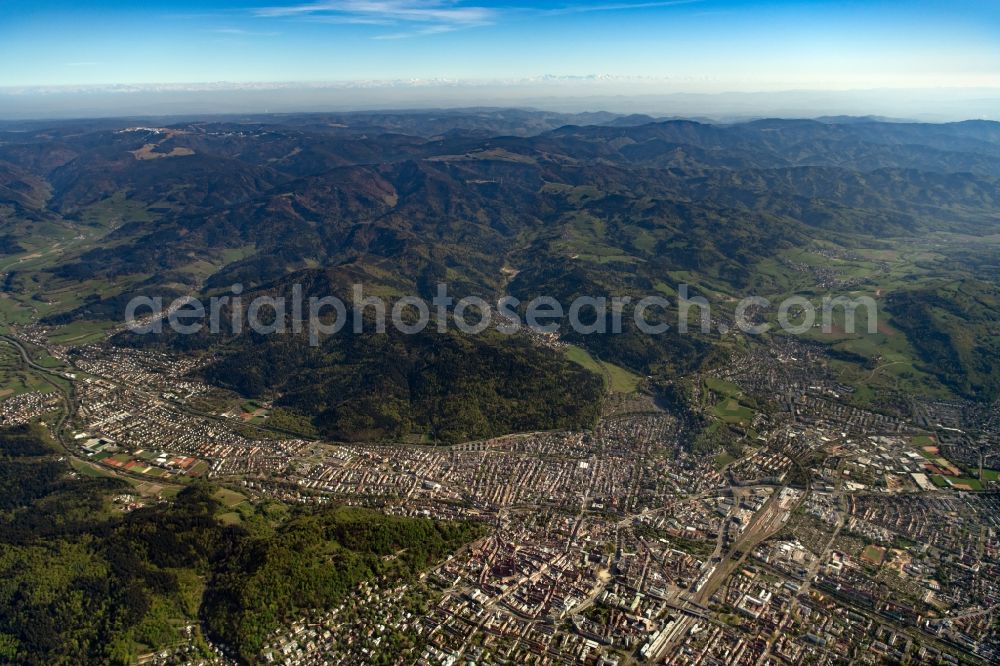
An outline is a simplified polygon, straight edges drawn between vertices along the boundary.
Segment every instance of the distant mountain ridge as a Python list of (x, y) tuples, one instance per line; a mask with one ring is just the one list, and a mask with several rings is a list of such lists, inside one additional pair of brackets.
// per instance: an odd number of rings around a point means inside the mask
[[(82, 319), (120, 320), (129, 296), (211, 293), (239, 281), (251, 292), (283, 289), (307, 275), (341, 288), (355, 282), (392, 294), (424, 294), (435, 282), (447, 280), (455, 297), (472, 294), (492, 299), (503, 289), (525, 301), (543, 293), (559, 297), (614, 294), (648, 295), (683, 278), (697, 288), (726, 293), (775, 288), (775, 279), (757, 268), (786, 252), (820, 241), (845, 246), (941, 233), (989, 236), (1000, 230), (1000, 122), (974, 121), (936, 125), (849, 118), (810, 120), (765, 119), (730, 125), (630, 116), (476, 109), (459, 111), (315, 114), (187, 121), (159, 126), (118, 121), (87, 121), (0, 130), (0, 230), (9, 253), (55, 229), (86, 240), (70, 241), (56, 264), (7, 276), (7, 291), (41, 294), (73, 286), (83, 298), (46, 312), (46, 321), (57, 324)], [(594, 336), (578, 339), (564, 329), (563, 334), (601, 357), (644, 374), (687, 372), (712, 357), (710, 342), (671, 335), (658, 339), (626, 331), (624, 337)], [(423, 408), (394, 422), (428, 422)], [(967, 359), (935, 350), (933, 357)]]

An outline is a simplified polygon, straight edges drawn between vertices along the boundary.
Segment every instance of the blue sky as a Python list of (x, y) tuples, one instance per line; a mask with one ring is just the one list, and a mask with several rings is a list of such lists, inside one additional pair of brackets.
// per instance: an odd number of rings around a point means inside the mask
[(0, 87), (160, 83), (396, 80), (419, 79), (506, 80), (599, 75), (622, 85), (666, 86), (673, 91), (705, 92), (801, 89), (834, 90), (887, 87), (1000, 87), (1000, 2), (960, 0), (700, 0), (549, 3), (420, 0), (344, 1), (218, 0), (157, 2), (0, 0)]

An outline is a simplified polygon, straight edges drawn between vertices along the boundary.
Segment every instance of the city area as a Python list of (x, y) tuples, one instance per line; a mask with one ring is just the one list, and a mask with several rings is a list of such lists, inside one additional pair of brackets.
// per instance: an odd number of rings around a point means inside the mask
[[(393, 515), (476, 521), (489, 529), (481, 537), (411, 581), (395, 586), (366, 581), (338, 606), (301, 617), (267, 638), (261, 659), (272, 664), (368, 664), (388, 641), (408, 640), (399, 661), (423, 664), (510, 663), (665, 664), (986, 664), (1000, 661), (1000, 496), (996, 470), (1000, 451), (996, 415), (958, 403), (923, 402), (909, 419), (861, 409), (841, 398), (847, 389), (829, 378), (811, 346), (795, 342), (750, 352), (700, 380), (707, 396), (750, 403), (746, 396), (773, 396), (774, 408), (737, 414), (747, 431), (738, 449), (701, 453), (690, 443), (682, 420), (648, 400), (619, 401), (593, 430), (525, 433), (453, 445), (331, 443), (285, 432), (268, 418), (268, 402), (231, 408), (217, 389), (192, 378), (199, 361), (158, 352), (93, 344), (71, 349), (48, 343), (43, 328), (25, 327), (2, 341), (11, 363), (49, 382), (0, 403), (8, 426), (70, 409), (61, 431), (77, 473), (114, 475), (129, 480), (135, 492), (115, 499), (121, 512), (160, 502), (185, 485), (204, 478), (227, 489), (235, 522), (250, 501), (365, 506)], [(148, 663), (178, 663), (182, 647), (145, 656)], [(218, 662), (226, 664), (231, 645), (212, 645)]]

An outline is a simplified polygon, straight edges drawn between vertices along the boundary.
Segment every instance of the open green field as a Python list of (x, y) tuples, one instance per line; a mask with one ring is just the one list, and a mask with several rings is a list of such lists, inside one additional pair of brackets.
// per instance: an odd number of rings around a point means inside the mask
[(874, 545), (867, 545), (862, 552), (862, 557), (876, 564), (880, 564), (885, 556), (885, 549)]
[(722, 468), (738, 459), (727, 452), (723, 451), (716, 456), (713, 462), (714, 467), (720, 471)]
[(84, 345), (104, 339), (114, 323), (108, 322), (76, 321), (65, 326), (59, 327), (58, 331), (50, 336), (50, 340), (56, 344), (75, 345)]
[(728, 398), (715, 405), (712, 412), (726, 423), (739, 423), (748, 425), (753, 418), (754, 412), (750, 408), (740, 404), (735, 398)]
[(84, 476), (95, 478), (114, 478), (117, 476), (108, 469), (95, 464), (76, 459), (71, 459), (70, 464), (77, 472)]
[(736, 384), (723, 379), (707, 375), (703, 380), (708, 400), (706, 407), (710, 407), (710, 413), (725, 423), (746, 426), (750, 426), (755, 414), (754, 409), (744, 403), (745, 399), (742, 391)]
[(73, 458), (69, 461), (74, 470), (83, 476), (95, 478), (117, 478), (126, 482), (132, 487), (135, 492), (144, 497), (162, 497), (167, 498), (175, 496), (183, 486), (171, 484), (163, 484), (152, 481), (140, 480), (131, 476), (115, 474), (111, 469), (92, 462)]
[(25, 366), (19, 352), (10, 344), (3, 341), (0, 345), (0, 399), (29, 392), (49, 393), (56, 390), (44, 377)]
[(242, 517), (240, 513), (234, 511), (218, 514), (217, 519), (225, 525), (236, 525), (242, 522)]
[(704, 381), (707, 387), (714, 392), (725, 397), (739, 398), (743, 395), (741, 389), (735, 384), (729, 381), (717, 377), (707, 376)]
[(247, 501), (247, 497), (240, 493), (225, 487), (220, 487), (215, 490), (212, 496), (226, 507), (231, 508), (235, 507)]
[(604, 377), (606, 384), (612, 392), (629, 394), (636, 392), (642, 380), (640, 376), (622, 367), (596, 359), (584, 349), (574, 345), (568, 345), (563, 354), (570, 360), (595, 373)]
[(933, 475), (929, 478), (935, 486), (943, 488), (948, 487), (960, 490), (982, 491), (984, 488), (981, 482), (977, 479), (965, 477), (960, 477), (937, 475)]
[(953, 484), (953, 487), (958, 487), (958, 489), (966, 489), (962, 487), (965, 486), (974, 491), (982, 491), (983, 489), (982, 483), (977, 479), (966, 477), (960, 477), (946, 476), (945, 478)]

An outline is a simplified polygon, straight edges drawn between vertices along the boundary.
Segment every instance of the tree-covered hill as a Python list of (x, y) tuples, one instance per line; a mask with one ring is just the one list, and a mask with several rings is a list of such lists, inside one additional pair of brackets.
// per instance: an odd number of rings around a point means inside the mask
[[(365, 580), (401, 581), (415, 575), (481, 533), (478, 525), (386, 516), (370, 510), (338, 508), (310, 510), (247, 506), (243, 525), (228, 525), (218, 517), (224, 510), (210, 486), (196, 485), (180, 491), (175, 500), (125, 512), (111, 508), (110, 497), (133, 492), (124, 481), (78, 475), (67, 463), (53, 456), (53, 445), (39, 429), (0, 430), (0, 663), (75, 666), (81, 664), (131, 664), (142, 654), (185, 643), (205, 649), (200, 623), (213, 638), (235, 648), (243, 662), (255, 663), (262, 639), (281, 625), (314, 608), (328, 608)], [(384, 556), (399, 551), (402, 555), (387, 561)]]

